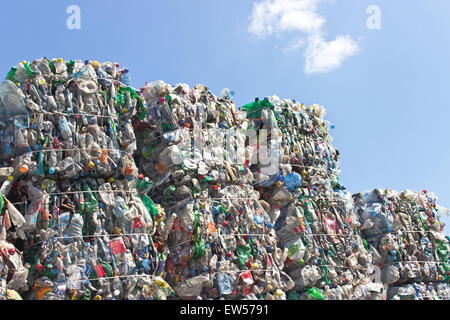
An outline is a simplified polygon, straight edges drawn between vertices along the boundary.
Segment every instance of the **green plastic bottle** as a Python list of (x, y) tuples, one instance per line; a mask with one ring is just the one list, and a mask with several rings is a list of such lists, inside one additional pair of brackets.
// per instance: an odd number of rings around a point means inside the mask
[(9, 80), (15, 83), (16, 81), (14, 77), (15, 73), (16, 73), (17, 67), (15, 66), (13, 66), (7, 74), (6, 79), (7, 80)]
[(320, 289), (316, 288), (317, 287), (312, 287), (307, 291), (309, 295), (315, 299), (320, 300), (325, 300), (325, 296), (324, 298), (323, 294)]
[(30, 66), (29, 62), (24, 62), (23, 64), (28, 78), (30, 79), (34, 78), (37, 74), (37, 72), (33, 71), (30, 67)]

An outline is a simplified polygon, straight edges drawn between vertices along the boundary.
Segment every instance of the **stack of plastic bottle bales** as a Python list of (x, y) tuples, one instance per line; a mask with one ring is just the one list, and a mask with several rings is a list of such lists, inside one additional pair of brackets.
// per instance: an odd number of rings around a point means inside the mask
[(331, 144), (330, 123), (324, 120), (325, 110), (320, 105), (305, 106), (297, 102), (273, 96), (236, 108), (226, 88), (218, 98), (204, 86), (170, 85), (158, 80), (138, 89), (130, 87), (129, 71), (112, 62), (49, 60), (45, 58), (13, 67), (0, 87), (0, 123), (1, 169), (0, 296), (4, 299), (276, 299), (448, 299), (448, 237), (443, 236), (435, 196), (429, 193), (375, 191), (352, 196), (339, 183), (339, 152)]

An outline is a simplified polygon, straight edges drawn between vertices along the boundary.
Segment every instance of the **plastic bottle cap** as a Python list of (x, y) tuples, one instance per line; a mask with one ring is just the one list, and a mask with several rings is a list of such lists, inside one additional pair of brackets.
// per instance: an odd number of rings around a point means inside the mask
[(63, 63), (63, 59), (62, 58), (58, 58), (57, 61), (59, 63)]
[(10, 175), (7, 177), (8, 181), (13, 181), (14, 179), (14, 177)]
[(44, 267), (43, 266), (43, 265), (39, 263), (39, 264), (36, 265), (36, 269), (39, 271), (42, 271)]
[(100, 295), (96, 295), (94, 298), (94, 300), (102, 300), (101, 296)]
[(9, 255), (14, 255), (15, 253), (15, 248), (10, 248), (8, 251)]
[(55, 168), (54, 167), (50, 167), (49, 169), (49, 173), (52, 174), (55, 172)]
[(131, 175), (133, 172), (133, 168), (131, 167), (127, 167), (125, 171), (127, 173), (125, 174)]
[(279, 289), (277, 289), (276, 292), (277, 295), (280, 296), (284, 293)]
[(99, 64), (99, 62), (95, 60), (92, 62), (92, 65), (95, 70), (96, 69), (98, 68)]
[(27, 173), (28, 171), (28, 166), (26, 165), (22, 165), (20, 168), (20, 172), (23, 173)]

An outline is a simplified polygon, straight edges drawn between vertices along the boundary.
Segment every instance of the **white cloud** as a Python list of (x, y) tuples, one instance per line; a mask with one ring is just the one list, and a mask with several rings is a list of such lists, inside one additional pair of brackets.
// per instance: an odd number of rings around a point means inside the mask
[(358, 53), (360, 49), (350, 36), (346, 35), (347, 36), (337, 36), (335, 40), (326, 42), (321, 36), (314, 36), (309, 39), (309, 43), (305, 53), (306, 64), (305, 67), (305, 73), (309, 74), (316, 73), (325, 73), (337, 68), (342, 64), (345, 59)]
[[(267, 37), (273, 34), (281, 34), (285, 32), (298, 32), (305, 35), (307, 44), (305, 54), (306, 63), (305, 66), (305, 73), (321, 73), (328, 72), (340, 66), (345, 59), (357, 53), (360, 49), (354, 40), (348, 35), (338, 35), (335, 40), (327, 41), (323, 38), (323, 31), (326, 19), (317, 13), (317, 6), (323, 0), (262, 0), (254, 3), (250, 18), (251, 22), (248, 28), (249, 32), (261, 38)], [(298, 50), (306, 42), (298, 36), (289, 43), (285, 51)]]
[(304, 40), (300, 38), (295, 38), (297, 39), (294, 39), (288, 43), (287, 47), (283, 49), (284, 52), (295, 51), (302, 47), (305, 43), (305, 41)]
[(274, 33), (285, 31), (299, 31), (309, 33), (317, 32), (325, 22), (324, 18), (319, 16), (315, 11), (320, 0), (264, 0), (263, 2), (254, 2), (252, 13), (250, 18), (251, 20), (248, 31), (260, 37), (265, 37)]
[(281, 30), (285, 30), (294, 31), (296, 30), (308, 33), (313, 33), (318, 31), (322, 27), (325, 22), (325, 19), (319, 16), (314, 12), (298, 10), (296, 11), (288, 12), (283, 15), (280, 19), (279, 25)]

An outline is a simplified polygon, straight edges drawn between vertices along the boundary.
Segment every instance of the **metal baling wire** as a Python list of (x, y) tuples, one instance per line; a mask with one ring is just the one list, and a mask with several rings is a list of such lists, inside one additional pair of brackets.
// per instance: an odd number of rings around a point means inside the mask
[[(224, 236), (245, 236), (243, 235), (252, 236), (266, 236), (273, 237), (273, 235), (269, 234), (228, 234), (222, 235), (220, 232), (220, 228), (218, 236), (222, 238), (224, 238)], [(314, 234), (308, 234), (306, 235), (313, 236), (329, 236), (342, 238), (347, 237), (360, 238), (360, 236), (358, 235), (341, 235), (321, 234), (316, 234), (312, 233)], [(283, 240), (282, 241), (284, 242), (299, 238), (301, 237), (301, 235), (289, 239)], [(345, 266), (333, 266), (335, 267), (343, 267)], [(326, 265), (328, 266), (332, 266), (334, 265)], [(352, 269), (354, 268), (352, 267), (351, 267)]]
[(113, 148), (75, 148), (61, 149), (57, 148), (59, 149), (50, 149), (36, 150), (32, 150), (24, 153), (33, 153), (46, 152), (50, 152), (55, 151), (53, 152), (64, 151), (98, 151), (96, 150), (101, 151), (105, 150), (110, 151), (118, 151), (121, 153), (128, 153), (121, 149)]
[[(212, 198), (200, 199), (203, 200), (207, 201), (210, 200), (254, 200), (258, 201), (261, 200), (265, 200), (263, 199), (259, 199), (247, 197), (241, 197), (229, 198), (225, 198), (221, 197), (223, 198)], [(313, 200), (323, 200), (332, 199), (336, 204), (339, 203), (346, 202), (346, 199), (341, 199), (337, 197), (331, 196), (332, 197), (317, 196), (312, 199)], [(293, 199), (295, 200), (290, 200), (289, 202), (297, 201), (299, 199)], [(216, 202), (220, 202), (218, 201), (213, 201)]]
[(427, 264), (449, 264), (449, 262), (437, 261), (423, 261), (409, 260), (405, 260), (403, 261), (393, 262), (388, 264), (384, 264), (383, 267), (397, 264), (416, 263), (422, 264), (420, 263)]
[[(72, 238), (100, 237), (105, 236), (118, 236), (122, 237), (122, 236), (145, 235), (147, 236), (151, 234), (145, 233), (136, 233), (132, 234), (112, 234), (92, 235), (88, 236), (88, 235), (80, 237), (79, 236), (55, 237), (33, 244), (34, 245), (51, 240), (57, 239)], [(398, 263), (419, 263), (442, 264), (446, 262), (430, 261), (419, 261), (410, 260), (406, 261), (395, 262), (390, 264), (386, 264), (383, 266), (392, 265)], [(356, 270), (361, 270), (368, 271), (371, 269), (360, 267), (350, 267), (342, 265), (322, 265), (327, 267), (340, 268)], [(249, 271), (260, 272), (276, 271), (276, 269), (258, 269), (241, 270), (237, 271), (235, 270), (221, 271), (225, 273), (236, 272), (245, 272)], [(173, 248), (177, 247), (185, 243), (189, 243), (193, 240), (191, 238), (190, 240), (182, 242), (176, 245), (169, 248), (169, 250)], [(123, 277), (132, 277), (137, 275), (130, 275), (128, 276), (120, 276)], [(219, 230), (219, 237), (223, 238), (223, 235), (221, 235)], [(105, 279), (109, 277), (104, 277), (102, 277)], [(314, 235), (320, 235), (319, 233)], [(147, 276), (146, 274), (141, 276)], [(96, 280), (94, 279), (88, 279), (91, 280)], [(112, 279), (115, 277), (110, 277)]]
[(93, 190), (89, 191), (73, 191), (54, 193), (44, 193), (40, 196), (33, 197), (28, 199), (25, 201), (18, 202), (12, 203), (10, 203), (14, 205), (17, 204), (25, 204), (29, 202), (30, 200), (42, 198), (44, 196), (49, 195), (47, 196), (58, 195), (74, 194), (85, 193), (91, 193), (110, 192), (115, 192), (134, 193), (138, 193), (137, 191), (129, 190)]
[[(139, 274), (135, 275), (126, 275), (111, 277), (90, 278), (86, 279), (80, 279), (76, 281), (79, 282), (88, 282), (102, 279), (109, 280), (117, 278), (123, 278), (144, 277), (157, 278), (160, 276), (156, 276), (152, 274)], [(236, 270), (220, 270), (219, 268), (218, 272), (213, 272), (216, 273), (235, 273), (256, 272), (268, 272), (283, 271), (280, 269), (274, 268), (272, 269), (258, 269)], [(358, 270), (364, 270), (369, 271), (368, 269), (364, 268), (357, 268), (341, 266), (324, 265), (324, 266), (338, 268), (342, 268)]]
[(108, 115), (110, 116), (85, 113), (72, 113), (54, 112), (35, 112), (27, 114), (11, 116), (7, 118), (11, 118), (24, 117), (29, 116), (29, 117), (37, 115), (48, 115), (67, 116), (84, 116), (93, 117), (108, 118), (112, 118), (118, 120), (119, 118), (120, 117), (116, 116)]
[(143, 236), (148, 235), (146, 236), (153, 235), (150, 233), (122, 233), (118, 234), (107, 234), (93, 235), (73, 236), (63, 236), (53, 237), (53, 236), (46, 240), (43, 240), (35, 243), (34, 242), (32, 246), (47, 242), (52, 240), (59, 239), (68, 239), (87, 238), (98, 238), (108, 236), (118, 236), (116, 237), (129, 236), (136, 235)]
[(97, 278), (79, 279), (75, 281), (78, 282), (88, 282), (96, 280), (102, 280), (100, 279), (111, 280), (117, 278), (130, 278), (135, 277), (137, 278), (142, 277), (157, 278), (159, 277), (151, 274), (137, 274), (135, 275), (119, 275), (112, 277), (103, 277)]
[[(151, 236), (155, 233), (121, 233), (119, 234), (107, 234), (93, 235), (73, 236), (64, 236), (52, 237), (46, 240), (44, 240), (34, 243), (33, 246), (42, 243), (52, 240), (59, 239), (67, 239), (88, 238), (98, 238), (108, 236), (114, 236), (118, 237), (127, 236), (131, 236), (135, 235), (140, 236)], [(183, 244), (193, 241), (192, 239), (185, 241), (177, 244), (171, 247), (168, 247), (169, 250), (173, 248), (177, 247)]]
[[(105, 279), (125, 278), (140, 277), (144, 277), (157, 278), (159, 277), (154, 275), (148, 274), (139, 274), (135, 275), (126, 275), (111, 277), (90, 278), (86, 279), (80, 279), (76, 281), (79, 282), (88, 282), (96, 280)], [(219, 270), (220, 273), (235, 273), (256, 272), (268, 272), (281, 271), (283, 270), (273, 268), (275, 269), (262, 269), (234, 270), (225, 270), (221, 271)], [(324, 266), (338, 268), (343, 268), (369, 271), (369, 269), (365, 268), (357, 268), (341, 266), (326, 265), (322, 265)], [(436, 296), (443, 297), (450, 297), (450, 296), (442, 296), (436, 295), (435, 298)], [(428, 297), (426, 296), (421, 296), (421, 298)], [(434, 296), (427, 296), (429, 297), (433, 297)]]
[[(126, 275), (111, 277), (90, 278), (86, 279), (78, 279), (77, 282), (89, 282), (94, 280), (107, 279), (123, 278), (142, 277), (146, 277), (157, 278), (159, 277), (154, 275), (148, 274), (137, 274), (135, 275)], [(251, 270), (234, 270), (220, 271), (220, 273), (244, 273), (250, 271), (268, 272), (273, 271), (277, 271), (274, 269), (255, 269)]]
[[(250, 271), (253, 272), (266, 272), (281, 271), (281, 269), (275, 269), (277, 268), (269, 269), (265, 269), (257, 268), (255, 269), (239, 270), (235, 270), (219, 271), (225, 273), (242, 273)], [(332, 267), (337, 269), (339, 268), (356, 270), (360, 270), (369, 271), (373, 269), (361, 267), (353, 267), (341, 265), (332, 265), (328, 264), (326, 265), (322, 265), (320, 266)], [(84, 281), (88, 281), (102, 279), (113, 279), (118, 277), (123, 278), (139, 276), (150, 276), (154, 277), (154, 275), (144, 274), (146, 275), (129, 275), (125, 276), (107, 277), (89, 279)], [(436, 263), (434, 264), (445, 263), (443, 262), (419, 261), (414, 261), (410, 260), (411, 261), (402, 261), (402, 263), (410, 262), (425, 263)], [(121, 234), (121, 236), (128, 235), (138, 235), (136, 234)], [(186, 243), (192, 241), (191, 240), (180, 243)], [(147, 234), (139, 234), (142, 235), (149, 235)], [(383, 266), (391, 265), (387, 264)], [(106, 236), (105, 234), (101, 236)], [(320, 267), (315, 265), (313, 266)]]
[(437, 294), (434, 296), (416, 296), (415, 300), (419, 300), (423, 298), (432, 298), (435, 300), (439, 300), (441, 299), (434, 299), (436, 298), (450, 298), (450, 295), (446, 295), (442, 296), (442, 295)]
[[(58, 195), (73, 194), (93, 192), (95, 193), (106, 192), (118, 192), (133, 193), (137, 193), (137, 191), (115, 190), (92, 190), (90, 191), (73, 191), (62, 193), (48, 193), (43, 195)], [(329, 234), (320, 233), (320, 234), (309, 233), (304, 235), (315, 236), (325, 236), (345, 238), (346, 237), (360, 237), (359, 235), (355, 235)], [(229, 234), (227, 235), (242, 236), (246, 235), (249, 236), (272, 236), (269, 234)], [(426, 232), (431, 233), (435, 231), (400, 231), (403, 233), (419, 233)], [(43, 196), (38, 197), (31, 198), (26, 201), (11, 203), (14, 204), (22, 204), (27, 202), (33, 199), (38, 199)], [(258, 199), (252, 198), (232, 198), (232, 200), (238, 199), (247, 200), (254, 200), (258, 201)], [(212, 200), (230, 200), (230, 198), (226, 199), (220, 198), (209, 198), (205, 201)], [(284, 240), (280, 240), (283, 242), (286, 242), (300, 237), (298, 236)], [(386, 234), (399, 234), (400, 232), (391, 232)], [(177, 205), (172, 207), (166, 210), (171, 210), (171, 209), (181, 205)], [(326, 199), (324, 196), (320, 198)], [(220, 201), (214, 201), (220, 203)]]
[[(136, 275), (126, 275), (111, 277), (90, 278), (86, 279), (79, 279), (75, 281), (78, 282), (84, 282), (84, 283), (96, 280), (100, 280), (102, 279), (109, 280), (117, 278), (134, 278), (147, 277), (155, 279), (160, 277), (154, 275), (146, 274), (138, 274)], [(441, 295), (437, 294), (433, 296), (416, 296), (416, 299), (419, 300), (425, 298), (434, 298), (432, 299), (439, 298), (450, 298), (450, 295)], [(226, 271), (222, 271), (220, 272), (227, 273), (242, 273), (250, 271), (255, 271), (253, 270), (230, 270)], [(259, 269), (259, 271), (264, 272), (276, 271), (273, 269)], [(165, 279), (164, 282), (166, 282)]]

